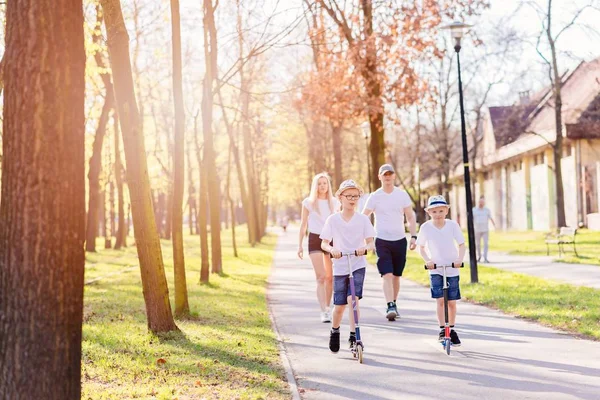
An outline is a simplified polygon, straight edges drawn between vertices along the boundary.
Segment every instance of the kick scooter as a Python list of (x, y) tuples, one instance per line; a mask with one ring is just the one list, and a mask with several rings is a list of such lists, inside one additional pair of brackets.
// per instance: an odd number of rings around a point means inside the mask
[(363, 356), (364, 346), (360, 335), (360, 331), (357, 308), (357, 300), (355, 292), (354, 280), (351, 262), (351, 256), (357, 256), (357, 251), (350, 253), (342, 253), (342, 256), (347, 258), (348, 263), (349, 275), (349, 285), (351, 293), (353, 313), (355, 324), (356, 343), (352, 346), (351, 350), (353, 357), (358, 359), (359, 363), (363, 364)]
[[(433, 269), (437, 269), (441, 268), (443, 272), (443, 286), (444, 312), (445, 317), (444, 332), (444, 337), (441, 342), (443, 347), (448, 355), (450, 355), (451, 349), (451, 345), (450, 330), (448, 312), (448, 288), (449, 290), (446, 274), (446, 268), (454, 268), (454, 264), (446, 265), (436, 265), (435, 263)], [(460, 269), (464, 267), (464, 263), (461, 263)], [(428, 270), (427, 266), (425, 264), (424, 269)]]

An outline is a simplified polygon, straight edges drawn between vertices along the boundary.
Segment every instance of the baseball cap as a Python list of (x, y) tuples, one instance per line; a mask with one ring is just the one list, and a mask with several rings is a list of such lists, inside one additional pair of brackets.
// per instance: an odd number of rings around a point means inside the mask
[(350, 179), (342, 182), (339, 187), (335, 194), (336, 198), (338, 196), (345, 191), (345, 190), (354, 188), (359, 190), (359, 194), (361, 195), (364, 193), (362, 188), (354, 181), (354, 180)]
[(379, 169), (378, 175), (381, 175), (387, 172), (395, 173), (394, 168), (389, 164), (383, 164)]

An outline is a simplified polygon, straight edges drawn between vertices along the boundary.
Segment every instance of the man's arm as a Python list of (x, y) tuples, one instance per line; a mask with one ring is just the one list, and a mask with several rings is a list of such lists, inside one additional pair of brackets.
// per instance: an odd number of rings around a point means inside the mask
[(491, 215), (491, 211), (488, 210), (488, 217), (489, 219), (492, 223), (494, 227), (495, 229), (496, 227), (496, 226), (495, 222), (492, 217)]
[(409, 226), (409, 231), (411, 236), (410, 243), (410, 247), (409, 245), (410, 250), (414, 250), (416, 247), (416, 216), (414, 211), (411, 206), (409, 206), (404, 208), (404, 213)]

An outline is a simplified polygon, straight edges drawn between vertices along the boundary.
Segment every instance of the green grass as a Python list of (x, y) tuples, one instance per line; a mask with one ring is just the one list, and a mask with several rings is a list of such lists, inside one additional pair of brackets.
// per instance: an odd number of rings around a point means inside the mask
[[(546, 232), (521, 231), (515, 232), (491, 232), (489, 241), (490, 245), (490, 250), (507, 252), (511, 254), (524, 255), (547, 255), (545, 240)], [(576, 246), (579, 257), (575, 256), (571, 246), (565, 245), (566, 254), (559, 258), (557, 245), (550, 245), (550, 255), (554, 256), (556, 261), (562, 262), (591, 264), (600, 265), (600, 232), (581, 229), (577, 231), (576, 240)]]
[[(215, 398), (240, 399), (278, 399), (289, 398), (289, 391), (280, 362), (278, 347), (271, 325), (265, 297), (266, 280), (270, 271), (276, 237), (268, 236), (255, 248), (246, 245), (246, 231), (240, 229), (238, 233), (239, 258), (233, 258), (230, 230), (223, 232), (223, 276), (211, 274), (209, 285), (198, 285), (200, 260), (198, 236), (185, 236), (186, 264), (189, 298), (192, 315), (189, 319), (176, 321), (181, 332), (157, 336), (147, 331), (139, 268), (129, 269), (119, 274), (114, 273), (138, 262), (135, 248), (130, 247), (121, 251), (101, 249), (97, 254), (87, 254), (86, 281), (96, 277), (110, 275), (85, 288), (82, 377), (83, 383), (82, 399), (211, 399)], [(174, 293), (173, 283), (172, 252), (170, 242), (163, 241), (163, 253), (171, 298)]]
[[(559, 283), (536, 277), (505, 271), (491, 267), (478, 266), (479, 284), (470, 284), (470, 270), (467, 265), (461, 271), (461, 291), (462, 299), (473, 303), (485, 305), (502, 311), (508, 314), (520, 317), (590, 339), (600, 340), (600, 290)], [(423, 261), (416, 251), (408, 251), (407, 265), (402, 276), (423, 285), (429, 286), (428, 272), (423, 269)], [(375, 263), (375, 256), (371, 255), (369, 261)]]

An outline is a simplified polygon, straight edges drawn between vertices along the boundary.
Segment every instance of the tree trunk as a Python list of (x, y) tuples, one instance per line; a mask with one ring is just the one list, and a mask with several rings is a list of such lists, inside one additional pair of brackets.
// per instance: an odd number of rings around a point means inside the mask
[(89, 186), (88, 211), (87, 220), (85, 251), (96, 252), (96, 239), (99, 228), (100, 202), (101, 193), (100, 180), (100, 176), (102, 169), (102, 151), (106, 128), (109, 116), (109, 112), (113, 105), (112, 86), (109, 91), (108, 87), (107, 90), (105, 100), (99, 120), (92, 149), (92, 155), (89, 162), (89, 170), (88, 174)]
[(552, 24), (552, 0), (548, 0), (548, 22), (546, 30), (547, 36), (550, 46), (552, 61), (553, 87), (556, 140), (553, 146), (554, 160), (554, 167), (556, 186), (556, 195), (557, 221), (558, 227), (562, 227), (566, 226), (566, 220), (564, 200), (564, 192), (562, 176), (562, 155), (563, 147), (562, 124), (562, 82), (560, 74), (558, 70), (558, 66), (555, 42), (551, 32)]
[(202, 108), (202, 114), (204, 145), (204, 165), (206, 170), (208, 195), (210, 209), (211, 229), (211, 261), (213, 273), (222, 273), (221, 241), (220, 236), (221, 229), (220, 212), (220, 189), (215, 158), (213, 139), (212, 123), (213, 119), (214, 85), (217, 75), (217, 34), (214, 16), (215, 9), (211, 0), (204, 0), (203, 15), (204, 29), (204, 48), (206, 69), (203, 87)]
[(174, 265), (175, 299), (175, 316), (189, 315), (189, 309), (183, 246), (183, 203), (185, 170), (184, 159), (185, 155), (184, 142), (185, 120), (183, 94), (181, 50), (180, 13), (179, 0), (171, 0), (172, 30), (173, 83), (175, 122), (174, 131), (173, 178), (172, 217), (173, 261)]
[[(105, 249), (112, 249), (112, 236), (116, 236), (115, 215), (115, 186), (112, 179), (108, 186), (109, 188), (109, 203), (110, 207), (109, 211), (110, 227), (110, 231), (107, 237), (107, 240), (105, 244)], [(114, 168), (114, 164), (110, 166)]]
[(126, 239), (126, 234), (124, 202), (123, 175), (122, 177), (123, 169), (120, 153), (120, 133), (118, 115), (115, 110), (113, 115), (114, 127), (114, 139), (115, 161), (115, 166), (114, 171), (117, 189), (118, 217), (118, 225), (116, 237), (115, 249), (119, 249), (127, 246)]
[[(217, 93), (219, 97), (219, 101), (221, 105), (223, 118), (224, 120), (230, 143), (232, 147), (231, 151), (232, 151), (236, 168), (236, 175), (237, 173), (240, 192), (240, 197), (242, 201), (242, 206), (244, 210), (248, 210), (249, 208), (245, 181), (238, 147), (235, 142), (235, 136), (234, 138), (233, 128), (229, 122), (225, 108), (219, 84), (219, 86)], [(248, 242), (252, 245), (256, 243), (252, 230), (248, 229)], [(235, 221), (235, 217), (232, 217), (232, 221)], [(246, 211), (246, 217), (248, 215)], [(235, 222), (231, 223), (235, 225)]]
[(230, 186), (231, 182), (231, 171), (232, 167), (231, 162), (234, 144), (234, 143), (230, 141), (228, 156), (227, 174), (226, 183), (226, 193), (227, 199), (229, 203), (230, 209), (231, 222), (232, 238), (232, 243), (233, 247), (234, 257), (238, 257), (235, 228), (235, 214), (234, 203), (231, 194)]
[(200, 240), (201, 265), (200, 278), (200, 283), (208, 283), (210, 270), (209, 260), (208, 239), (207, 223), (208, 201), (206, 170), (204, 163), (201, 156), (201, 150), (198, 142), (197, 121), (197, 115), (194, 119), (194, 133), (196, 149), (196, 154), (199, 167), (199, 178), (200, 182), (199, 187), (199, 200), (197, 226)]
[(81, 1), (73, 0), (23, 0), (6, 2), (6, 41), (2, 177), (2, 201), (0, 207), (0, 334), (0, 399), (81, 399), (81, 341), (82, 337), (85, 219), (84, 103), (85, 78), (84, 21)]
[(109, 53), (114, 80), (115, 91), (127, 165), (127, 178), (131, 200), (131, 206), (134, 223), (134, 233), (139, 260), (149, 329), (154, 332), (159, 332), (177, 330), (172, 315), (159, 237), (153, 215), (150, 186), (141, 120), (135, 98), (129, 51), (129, 39), (125, 26), (119, 0), (100, 0), (104, 12)]
[(332, 133), (332, 142), (334, 161), (334, 187), (338, 188), (341, 183), (343, 178), (342, 167), (342, 153), (341, 149), (342, 145), (342, 140), (341, 133), (343, 125), (338, 123), (331, 123)]
[[(102, 147), (108, 121), (110, 109), (114, 107), (114, 100), (113, 87), (109, 73), (100, 73), (106, 92), (105, 101), (100, 116), (93, 145), (92, 155), (90, 159), (88, 176), (89, 184), (88, 210), (86, 232), (86, 251), (96, 252), (95, 243), (98, 231), (98, 220), (100, 211), (99, 204), (100, 193), (101, 189), (99, 180), (102, 167)], [(102, 23), (102, 15), (98, 4), (96, 10), (97, 19), (96, 26), (92, 38), (93, 43), (98, 45), (101, 40), (100, 31)], [(99, 68), (106, 68), (101, 52), (97, 51), (94, 54), (95, 62)]]
[(191, 162), (190, 150), (190, 146), (187, 146), (186, 150), (188, 165), (188, 178), (189, 182), (188, 189), (188, 218), (190, 233), (190, 235), (194, 235), (197, 232), (195, 228), (197, 224), (197, 214), (196, 195), (196, 191), (193, 179), (193, 170)]

